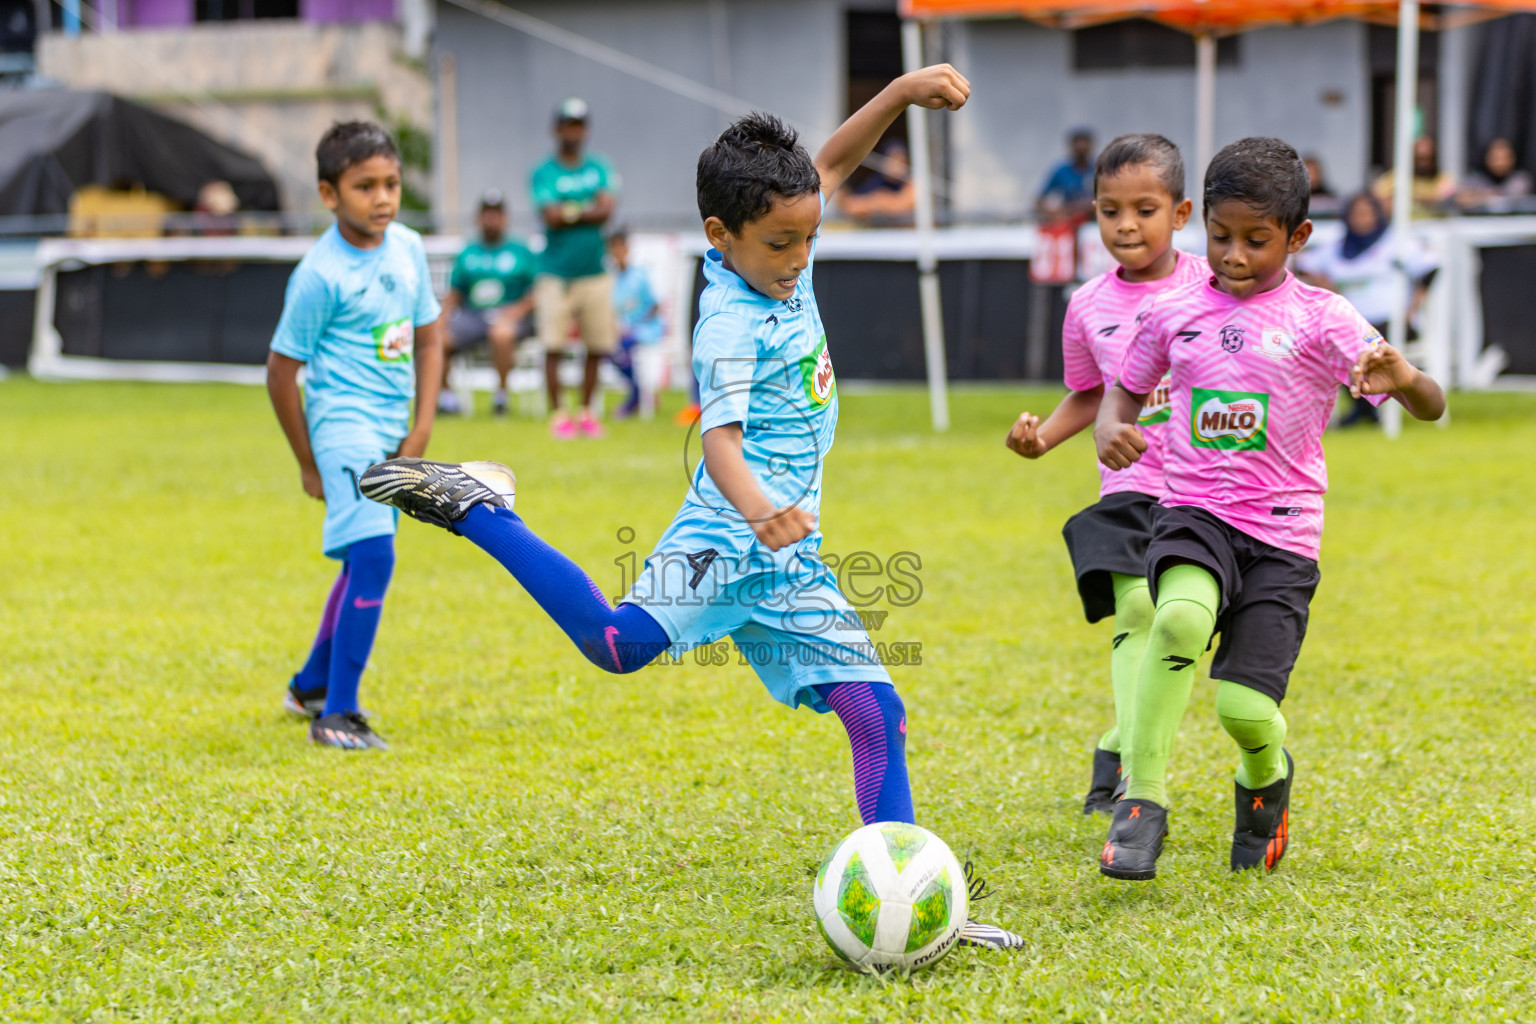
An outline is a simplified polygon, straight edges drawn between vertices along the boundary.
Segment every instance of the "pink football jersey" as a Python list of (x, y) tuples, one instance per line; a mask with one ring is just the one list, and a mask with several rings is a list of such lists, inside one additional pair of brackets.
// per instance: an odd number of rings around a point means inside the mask
[(1361, 353), (1381, 341), (1379, 333), (1340, 296), (1302, 283), (1290, 274), (1275, 288), (1240, 302), (1206, 281), (1165, 292), (1150, 301), (1128, 345), (1118, 379), (1132, 393), (1150, 392), (1166, 377), (1170, 383), (1170, 418), (1164, 432), (1165, 505), (1190, 505), (1206, 509), (1234, 527), (1266, 543), (1316, 560), (1319, 554), (1327, 476), (1322, 440), (1341, 383), (1348, 384), (1351, 368)]
[[(1150, 297), (1184, 285), (1205, 280), (1211, 273), (1204, 258), (1180, 251), (1173, 274), (1152, 282), (1126, 282), (1117, 269), (1095, 276), (1075, 291), (1069, 301), (1063, 328), (1064, 383), (1073, 391), (1086, 391), (1102, 384), (1106, 390), (1115, 382), (1126, 347), (1135, 328), (1136, 312)], [(1165, 380), (1149, 396), (1138, 422), (1149, 444), (1140, 462), (1118, 473), (1100, 464), (1100, 496), (1132, 490), (1158, 498), (1164, 491), (1161, 433), (1169, 415)]]

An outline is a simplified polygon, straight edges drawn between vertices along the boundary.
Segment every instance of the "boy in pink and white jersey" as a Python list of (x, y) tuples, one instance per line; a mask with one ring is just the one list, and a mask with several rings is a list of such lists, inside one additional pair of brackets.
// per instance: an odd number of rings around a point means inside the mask
[(1205, 176), (1204, 201), (1211, 279), (1165, 292), (1149, 302), (1099, 412), (1094, 439), (1103, 465), (1117, 471), (1132, 468), (1150, 448), (1136, 424), (1145, 397), (1168, 374), (1171, 400), (1162, 460), (1166, 484), (1145, 561), (1157, 608), (1137, 679), (1129, 784), (1100, 857), (1100, 872), (1119, 879), (1152, 879), (1167, 823), (1166, 762), (1191, 689), (1191, 668), (1218, 630), (1222, 637), (1209, 673), (1219, 684), (1215, 709), (1242, 752), (1236, 780), (1231, 870), (1272, 869), (1286, 852), (1294, 762), (1282, 746), (1287, 728), (1279, 707), (1302, 642), (1316, 585), (1326, 469), (1321, 443), (1340, 383), (1378, 403), (1393, 396), (1417, 419), (1437, 420), (1446, 405), (1440, 386), (1405, 360), (1339, 295), (1302, 284), (1286, 271), (1286, 260), (1307, 242), (1309, 178), (1294, 149), (1277, 139), (1249, 137), (1218, 153)]
[[(1186, 225), (1192, 205), (1185, 195), (1185, 169), (1177, 147), (1159, 134), (1128, 134), (1114, 139), (1096, 159), (1094, 207), (1102, 242), (1121, 266), (1089, 280), (1070, 297), (1063, 329), (1063, 349), (1067, 395), (1044, 422), (1026, 411), (1015, 423), (1005, 443), (1024, 458), (1035, 459), (1092, 424), (1105, 390), (1113, 384), (1127, 343), (1135, 328), (1138, 309), (1152, 296), (1210, 275), (1206, 260), (1172, 248), (1173, 233)], [(1151, 535), (1151, 512), (1163, 490), (1160, 435), (1168, 416), (1166, 387), (1156, 388), (1137, 420), (1150, 442), (1145, 457), (1130, 469), (1118, 473), (1101, 466), (1100, 500), (1070, 518), (1063, 529), (1087, 620), (1093, 623), (1113, 614), (1114, 628), (1110, 658), (1116, 724), (1099, 739), (1093, 755), (1092, 780), (1082, 813), (1110, 813), (1129, 753), (1135, 680), (1154, 612), (1144, 570), (1146, 545)]]

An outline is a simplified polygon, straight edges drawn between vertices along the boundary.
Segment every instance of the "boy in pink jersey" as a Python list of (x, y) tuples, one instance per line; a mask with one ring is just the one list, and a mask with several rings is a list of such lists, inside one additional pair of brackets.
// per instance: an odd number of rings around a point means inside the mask
[[(1064, 378), (1069, 393), (1043, 423), (1027, 410), (1017, 419), (1006, 440), (1008, 447), (1025, 458), (1035, 459), (1092, 424), (1106, 389), (1113, 384), (1139, 309), (1151, 296), (1210, 275), (1205, 260), (1172, 248), (1173, 233), (1185, 226), (1193, 208), (1185, 193), (1185, 168), (1177, 148), (1162, 135), (1129, 133), (1113, 140), (1096, 159), (1093, 202), (1102, 242), (1121, 266), (1084, 283), (1069, 300), (1063, 331)], [(1152, 620), (1153, 606), (1144, 572), (1145, 550), (1151, 534), (1151, 512), (1163, 490), (1160, 434), (1168, 418), (1167, 389), (1160, 384), (1139, 414), (1138, 423), (1150, 442), (1146, 457), (1120, 474), (1101, 466), (1100, 500), (1070, 518), (1063, 528), (1086, 618), (1091, 624), (1113, 614), (1114, 628), (1110, 658), (1116, 724), (1097, 741), (1083, 814), (1110, 813), (1128, 756), (1136, 676)]]
[(1303, 247), (1311, 232), (1308, 174), (1296, 151), (1276, 138), (1247, 138), (1218, 152), (1205, 175), (1204, 202), (1211, 278), (1162, 293), (1148, 303), (1126, 352), (1117, 383), (1106, 392), (1094, 432), (1099, 458), (1110, 470), (1129, 470), (1150, 448), (1135, 424), (1146, 396), (1168, 374), (1171, 414), (1163, 440), (1164, 490), (1145, 562), (1156, 605), (1151, 634), (1137, 677), (1129, 787), (1117, 805), (1099, 864), (1102, 874), (1121, 879), (1152, 879), (1167, 827), (1166, 762), (1191, 689), (1192, 667), (1218, 630), (1222, 637), (1209, 673), (1218, 682), (1217, 717), (1242, 751), (1235, 786), (1235, 821), (1230, 867), (1273, 869), (1286, 851), (1294, 762), (1282, 746), (1287, 725), (1279, 707), (1306, 630), (1309, 604), (1316, 588), (1326, 470), (1321, 441), (1341, 382), (1377, 403), (1393, 396), (1417, 419), (1437, 420), (1446, 405), (1440, 386), (1401, 357), (1341, 296), (1302, 284), (1286, 271), (1287, 258)]

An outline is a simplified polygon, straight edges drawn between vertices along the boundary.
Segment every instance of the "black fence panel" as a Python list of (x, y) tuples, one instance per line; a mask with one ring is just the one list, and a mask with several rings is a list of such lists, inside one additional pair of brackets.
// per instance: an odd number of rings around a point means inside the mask
[(266, 361), (268, 346), (279, 317), (292, 264), (267, 262), (237, 263), (232, 261), (168, 262), (137, 261), (59, 272), (54, 323), (60, 334), (64, 354), (136, 361), (152, 360), (259, 365)]
[[(1036, 288), (1029, 280), (1029, 263), (1023, 260), (979, 259), (942, 262), (939, 271), (949, 378), (957, 381), (1026, 379), (1026, 334), (1031, 303), (1040, 295), (1053, 304), (1047, 318), (1045, 380), (1061, 378), (1061, 326), (1065, 311), (1065, 294), (1060, 287)], [(926, 375), (916, 264), (896, 261), (822, 259), (815, 266), (816, 296), (839, 377), (848, 380), (921, 381)], [(702, 269), (695, 274), (695, 298), (703, 289)]]
[(36, 299), (36, 290), (0, 290), (0, 365), (9, 368), (23, 368), (27, 363), (34, 326)]
[(1479, 249), (1482, 266), (1480, 288), (1483, 312), (1485, 346), (1497, 344), (1509, 354), (1509, 363), (1505, 372), (1513, 374), (1536, 375), (1536, 338), (1531, 313), (1532, 298), (1536, 295), (1536, 245), (1515, 245)]

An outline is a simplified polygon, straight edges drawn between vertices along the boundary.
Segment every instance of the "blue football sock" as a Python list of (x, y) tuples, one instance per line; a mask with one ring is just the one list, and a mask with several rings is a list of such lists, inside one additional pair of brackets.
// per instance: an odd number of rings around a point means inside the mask
[(328, 687), (324, 714), (358, 710), (358, 687), (374, 642), (395, 560), (392, 535), (360, 540), (349, 547), (346, 554), (348, 581), (344, 591), (333, 637)]
[(883, 682), (843, 682), (813, 687), (839, 717), (848, 733), (852, 750), (856, 801), (864, 824), (889, 821), (916, 823), (905, 758), (906, 719), (903, 702), (891, 684)]
[(330, 661), (333, 648), (333, 638), (342, 600), (348, 581), (348, 567), (344, 562), (330, 592), (322, 615), (322, 619), (306, 663), (291, 681), (291, 688), (302, 691), (324, 690), (328, 685)]
[(593, 664), (609, 672), (628, 674), (650, 663), (670, 642), (666, 632), (646, 610), (627, 603), (613, 609), (587, 574), (564, 555), (537, 537), (513, 511), (483, 504), (475, 506), (456, 527), (466, 537), (497, 560), (515, 578)]

